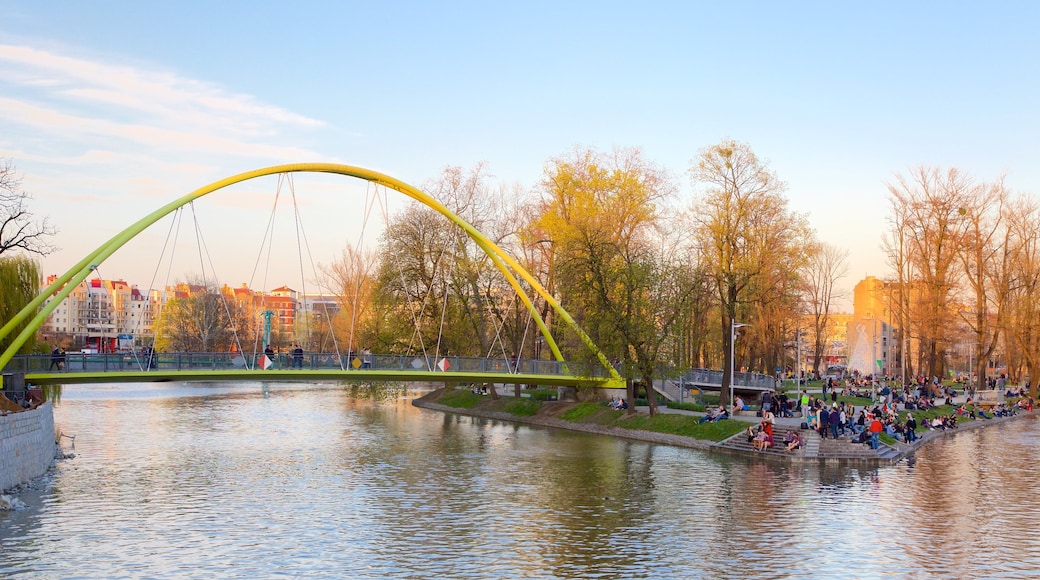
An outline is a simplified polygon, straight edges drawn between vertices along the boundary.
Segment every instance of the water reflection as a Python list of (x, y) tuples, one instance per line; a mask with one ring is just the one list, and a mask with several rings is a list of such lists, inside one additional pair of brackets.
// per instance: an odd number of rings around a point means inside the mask
[(1037, 421), (1029, 420), (960, 435), (921, 451), (913, 461), (875, 470), (790, 466), (568, 432), (543, 430), (416, 409), (391, 390), (373, 393), (327, 385), (185, 385), (169, 384), (68, 387), (55, 411), (59, 429), (76, 436), (78, 458), (60, 464), (45, 490), (28, 500), (35, 508), (0, 516), (0, 574), (64, 577), (83, 575), (82, 562), (90, 562), (93, 577), (265, 577), (273, 575), (374, 578), (394, 577), (559, 578), (879, 577), (917, 569), (916, 575), (968, 577), (1023, 576), (1037, 569), (1035, 521), (1038, 504), (1032, 492), (1040, 482), (1029, 460), (1040, 438)]

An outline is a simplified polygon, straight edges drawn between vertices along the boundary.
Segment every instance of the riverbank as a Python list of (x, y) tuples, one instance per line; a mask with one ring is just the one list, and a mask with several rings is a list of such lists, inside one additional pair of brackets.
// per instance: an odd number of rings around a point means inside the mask
[[(801, 430), (808, 444), (797, 452), (787, 453), (777, 447), (766, 453), (755, 451), (743, 443), (743, 434), (747, 427), (759, 421), (754, 415), (738, 415), (732, 419), (712, 424), (698, 424), (701, 413), (664, 409), (656, 417), (670, 415), (677, 420), (669, 421), (667, 417), (658, 421), (671, 423), (663, 427), (676, 432), (668, 433), (632, 427), (646, 424), (650, 418), (646, 412), (627, 414), (590, 403), (548, 402), (520, 405), (521, 413), (509, 412), (510, 405), (518, 405), (516, 398), (504, 395), (497, 399), (480, 395), (461, 401), (451, 399), (464, 392), (448, 388), (434, 391), (412, 401), (413, 406), (437, 411), (521, 424), (574, 431), (737, 455), (748, 456), (783, 462), (809, 462), (880, 465), (897, 463), (932, 441), (959, 433), (1033, 416), (1039, 411), (1021, 412), (1011, 417), (998, 417), (962, 422), (954, 429), (919, 432), (917, 441), (910, 443), (895, 442), (875, 451), (864, 445), (844, 440), (820, 440), (815, 431)], [(801, 419), (777, 419), (777, 429), (798, 430)]]
[[(621, 411), (610, 410), (604, 405), (598, 405), (597, 413), (584, 414), (584, 410), (589, 408), (589, 403), (559, 402), (546, 402), (526, 409), (534, 409), (533, 414), (518, 414), (505, 411), (511, 403), (515, 403), (517, 399), (503, 395), (497, 401), (491, 397), (476, 395), (480, 399), (471, 406), (466, 407), (444, 404), (438, 401), (453, 392), (450, 388), (435, 391), (413, 400), (411, 404), (420, 408), (521, 424), (582, 432), (704, 450), (710, 450), (717, 440), (642, 429), (633, 429), (611, 424), (619, 420), (634, 419), (638, 422), (646, 421), (647, 413), (637, 413), (633, 416), (627, 416)], [(727, 438), (738, 431), (743, 431), (744, 427), (717, 423), (705, 428), (706, 433), (719, 434), (718, 440)], [(576, 410), (583, 415), (579, 420), (568, 420), (568, 413)]]

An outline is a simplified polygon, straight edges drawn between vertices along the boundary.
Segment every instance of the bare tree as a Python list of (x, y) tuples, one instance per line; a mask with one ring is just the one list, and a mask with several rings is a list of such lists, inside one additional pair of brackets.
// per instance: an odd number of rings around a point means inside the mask
[(1011, 257), (1008, 290), (1007, 311), (1004, 317), (1008, 342), (1012, 343), (1023, 360), (1030, 379), (1030, 396), (1036, 399), (1038, 392), (1038, 381), (1035, 377), (1040, 376), (1040, 206), (1035, 199), (1020, 197), (1012, 200), (1007, 207), (1006, 218), (1011, 237), (1016, 240), (1016, 250)]
[(976, 389), (984, 388), (986, 365), (996, 350), (1007, 303), (1011, 260), (1019, 245), (1018, 235), (1006, 225), (1004, 208), (1007, 202), (1008, 194), (1002, 179), (991, 184), (981, 183), (970, 188), (964, 206), (958, 210), (963, 223), (963, 235), (959, 255), (970, 297), (971, 311), (960, 311), (961, 317), (971, 330), (976, 352), (981, 353), (976, 360)]
[(813, 370), (819, 373), (821, 361), (829, 336), (829, 326), (831, 307), (834, 301), (843, 297), (842, 293), (837, 289), (837, 282), (847, 274), (848, 251), (825, 243), (817, 246), (811, 255), (809, 264), (805, 271), (806, 293), (807, 303), (813, 323)]
[(379, 261), (377, 251), (348, 247), (343, 249), (340, 258), (327, 266), (319, 265), (322, 276), (322, 285), (337, 296), (339, 307), (332, 325), (339, 347), (356, 353), (361, 343), (368, 345), (374, 344), (374, 328), (376, 324), (374, 301), (375, 279)]
[(906, 178), (898, 174), (897, 182), (888, 186), (895, 215), (892, 226), (900, 229), (892, 233), (900, 243), (906, 243), (906, 251), (899, 259), (904, 259), (915, 275), (910, 282), (914, 285), (916, 302), (910, 315), (920, 344), (918, 368), (933, 376), (944, 375), (945, 357), (949, 342), (948, 332), (953, 326), (954, 315), (952, 305), (957, 287), (958, 255), (964, 239), (965, 225), (964, 213), (969, 205), (972, 183), (970, 178), (954, 168), (943, 172), (935, 168), (918, 167)]
[(57, 249), (47, 240), (57, 232), (48, 222), (47, 217), (36, 221), (28, 208), (28, 202), (32, 197), (21, 189), (21, 181), (10, 161), (0, 158), (0, 255), (13, 250), (21, 250), (34, 254), (45, 256)]

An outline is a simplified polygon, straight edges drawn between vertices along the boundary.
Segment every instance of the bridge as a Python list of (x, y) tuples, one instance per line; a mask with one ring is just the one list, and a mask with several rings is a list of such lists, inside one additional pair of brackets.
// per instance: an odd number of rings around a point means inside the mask
[(141, 353), (65, 353), (59, 369), (51, 355), (16, 355), (3, 371), (24, 373), (26, 382), (35, 385), (115, 382), (137, 382), (247, 380), (288, 382), (311, 381), (374, 382), (425, 382), (478, 384), (489, 383), (559, 386), (611, 386), (611, 377), (601, 372), (586, 376), (570, 373), (567, 364), (559, 361), (448, 356), (435, 359), (423, 356), (375, 354), (368, 356), (342, 356), (336, 353), (309, 353), (304, 355), (297, 368), (293, 368), (293, 358), (288, 354), (276, 355), (272, 369), (246, 368), (244, 358), (234, 353), (156, 353), (151, 361)]
[[(306, 163), (268, 167), (228, 177), (201, 188), (167, 204), (123, 230), (80, 260), (0, 328), (0, 340), (7, 339), (7, 347), (0, 355), (0, 368), (6, 373), (24, 373), (26, 381), (37, 385), (93, 382), (243, 380), (307, 381), (315, 380), (530, 384), (534, 385), (624, 388), (625, 382), (608, 359), (557, 300), (509, 254), (437, 200), (407, 184), (389, 176), (360, 167), (325, 163)], [(266, 370), (259, 369), (257, 353), (242, 355), (223, 353), (159, 353), (153, 361), (143, 365), (140, 353), (67, 354), (64, 368), (55, 373), (50, 355), (18, 355), (19, 348), (43, 325), (49, 315), (106, 259), (157, 221), (204, 196), (240, 182), (266, 176), (282, 176), (302, 172), (333, 174), (357, 178), (403, 194), (426, 205), (456, 225), (483, 251), (526, 308), (554, 360), (521, 360), (512, 365), (504, 358), (443, 357), (423, 350), (420, 355), (372, 355), (363, 362), (349, 352), (307, 354), (301, 368), (292, 368), (287, 359)], [(596, 368), (566, 363), (554, 338), (521, 280), (578, 336), (599, 364)], [(695, 371), (678, 381), (678, 387), (663, 382), (657, 389), (669, 397), (673, 387), (681, 393), (686, 385), (711, 388), (723, 383), (720, 371)], [(738, 374), (737, 390), (764, 390), (766, 383), (761, 376)]]
[[(691, 369), (675, 379), (662, 379), (655, 382), (655, 389), (669, 400), (681, 402), (687, 398), (691, 390), (721, 391), (725, 371), (708, 369)], [(766, 374), (745, 372), (734, 372), (733, 377), (733, 388), (735, 393), (745, 397), (757, 398), (764, 391), (777, 389), (777, 381), (775, 377)]]
[[(162, 380), (255, 380), (261, 377), (280, 380), (351, 379), (462, 382), (497, 382), (556, 385), (595, 385), (619, 388), (624, 386), (624, 381), (602, 352), (556, 299), (509, 254), (440, 202), (416, 188), (387, 175), (360, 167), (326, 163), (304, 163), (268, 167), (228, 177), (201, 188), (167, 204), (131, 225), (91, 252), (46, 288), (40, 294), (0, 328), (0, 340), (7, 339), (7, 347), (0, 355), (0, 368), (7, 372), (25, 372), (27, 380), (36, 384), (67, 382)], [(520, 299), (540, 333), (556, 364), (555, 372), (544, 372), (534, 367), (534, 361), (525, 361), (532, 371), (519, 373), (509, 367), (468, 369), (466, 360), (437, 357), (432, 362), (424, 349), (422, 357), (394, 358), (384, 366), (375, 363), (354, 368), (341, 364), (315, 364), (320, 360), (313, 358), (309, 368), (257, 371), (255, 354), (240, 360), (210, 355), (179, 357), (175, 362), (167, 355), (160, 355), (156, 366), (146, 365), (135, 368), (121, 355), (104, 355), (99, 358), (70, 358), (65, 372), (55, 373), (42, 370), (51, 363), (47, 355), (35, 358), (16, 355), (25, 342), (38, 331), (52, 312), (106, 259), (157, 221), (204, 196), (235, 184), (263, 176), (281, 176), (300, 172), (341, 175), (361, 179), (405, 195), (431, 208), (456, 225), (483, 251)], [(581, 339), (600, 364), (599, 370), (582, 376), (570, 374), (575, 365), (568, 366), (553, 336), (520, 279)], [(328, 359), (342, 361), (345, 355), (334, 352)]]

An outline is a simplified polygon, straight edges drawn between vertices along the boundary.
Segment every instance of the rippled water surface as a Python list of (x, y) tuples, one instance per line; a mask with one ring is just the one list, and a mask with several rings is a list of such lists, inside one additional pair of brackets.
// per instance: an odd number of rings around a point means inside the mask
[(42, 578), (317, 577), (340, 578), (1000, 578), (1040, 576), (1039, 476), (1034, 460), (1040, 439), (1040, 424), (1032, 418), (956, 435), (921, 451), (912, 461), (876, 470), (783, 466), (683, 449), (497, 423), (415, 409), (404, 396), (379, 400), (336, 385), (162, 384), (69, 386), (54, 411), (59, 429), (75, 436), (75, 458), (60, 463), (39, 489), (20, 496), (30, 508), (0, 515), (0, 574)]

